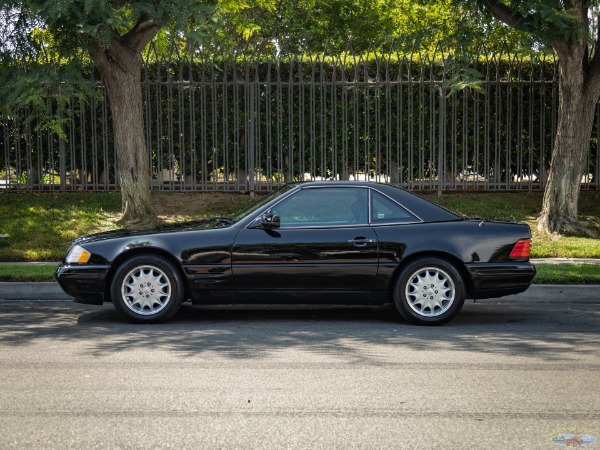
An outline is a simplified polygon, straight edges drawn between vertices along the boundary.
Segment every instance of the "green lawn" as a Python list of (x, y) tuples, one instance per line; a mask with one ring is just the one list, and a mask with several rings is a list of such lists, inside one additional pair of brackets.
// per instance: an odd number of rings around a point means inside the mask
[(56, 267), (55, 265), (16, 265), (12, 264), (10, 265), (0, 265), (0, 282), (23, 282), (34, 281), (38, 282), (45, 281), (54, 281), (54, 271)]
[(121, 195), (115, 193), (77, 194), (23, 194), (5, 193), (0, 196), (0, 233), (9, 235), (9, 238), (0, 238), (0, 261), (58, 261), (67, 250), (70, 242), (81, 234), (110, 229), (114, 227), (114, 222), (121, 208)]
[[(105, 193), (25, 194), (5, 193), (0, 196), (0, 234), (8, 234), (9, 238), (0, 238), (0, 261), (20, 262), (25, 261), (58, 261), (62, 259), (72, 241), (81, 235), (117, 228), (116, 222), (121, 209), (121, 197), (119, 193)], [(236, 194), (167, 194), (161, 193), (153, 196), (154, 202), (161, 219), (168, 222), (231, 215), (255, 200), (246, 195)], [(196, 210), (193, 205), (199, 205)]]
[(534, 279), (534, 284), (600, 284), (600, 265), (584, 264), (538, 264), (536, 267), (537, 273)]
[[(9, 238), (0, 238), (0, 261), (60, 261), (73, 239), (80, 235), (116, 228), (115, 222), (121, 209), (121, 198), (119, 193), (16, 194), (5, 193), (0, 196), (0, 234), (8, 234)], [(532, 254), (533, 258), (554, 257), (600, 258), (600, 193), (583, 191), (580, 197), (580, 219), (588, 222), (597, 237), (565, 237), (555, 240), (537, 234), (535, 218), (541, 208), (542, 192), (446, 194), (442, 196), (430, 195), (424, 196), (464, 216), (523, 221), (532, 227), (534, 240)], [(227, 216), (244, 207), (255, 200), (247, 195), (233, 194), (155, 193), (153, 197), (160, 218), (168, 222), (219, 216)], [(573, 282), (600, 283), (597, 274), (600, 270), (600, 266), (540, 266), (539, 274), (535, 281), (541, 283), (569, 283)], [(0, 281), (37, 279), (52, 279), (53, 267), (15, 268), (19, 266), (0, 266)]]

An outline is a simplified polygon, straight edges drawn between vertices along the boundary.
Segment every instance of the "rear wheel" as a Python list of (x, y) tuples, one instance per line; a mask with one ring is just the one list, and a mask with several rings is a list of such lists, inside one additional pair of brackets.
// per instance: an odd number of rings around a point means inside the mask
[(397, 279), (394, 291), (394, 303), (401, 316), (406, 320), (412, 323), (424, 325), (438, 325), (448, 322), (460, 311), (464, 303), (465, 293), (464, 281), (456, 268), (450, 263), (442, 259), (432, 257), (419, 259), (412, 262), (405, 268)]
[(117, 270), (113, 279), (111, 287), (111, 293), (113, 304), (118, 311), (129, 319), (136, 322), (158, 323), (168, 320), (179, 310), (184, 298), (183, 280), (177, 268), (168, 260), (162, 257), (153, 255), (140, 255), (132, 258), (123, 263)]

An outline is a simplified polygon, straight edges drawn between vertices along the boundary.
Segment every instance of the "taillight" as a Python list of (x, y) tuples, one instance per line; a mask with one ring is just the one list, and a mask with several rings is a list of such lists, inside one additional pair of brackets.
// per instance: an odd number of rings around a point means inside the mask
[(510, 254), (510, 259), (529, 259), (531, 254), (531, 239), (522, 239), (517, 242), (512, 250)]

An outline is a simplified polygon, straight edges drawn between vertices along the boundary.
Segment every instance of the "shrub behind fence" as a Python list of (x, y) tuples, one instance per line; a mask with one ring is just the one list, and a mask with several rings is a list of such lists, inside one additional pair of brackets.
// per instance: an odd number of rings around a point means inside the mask
[[(148, 165), (153, 175), (151, 189), (179, 191), (267, 191), (289, 181), (332, 179), (370, 180), (397, 183), (412, 190), (527, 190), (544, 188), (556, 127), (557, 103), (557, 62), (533, 58), (492, 56), (477, 59), (473, 66), (484, 75), (480, 90), (467, 89), (450, 94), (444, 83), (450, 75), (437, 58), (388, 54), (245, 59), (225, 61), (179, 57), (160, 57), (151, 50), (143, 67), (143, 78)], [(50, 130), (38, 131), (41, 120), (33, 110), (22, 110), (0, 124), (0, 188), (22, 190), (111, 190), (119, 187), (108, 103), (102, 84), (92, 81), (97, 94), (83, 101), (73, 99), (63, 117), (66, 140)], [(597, 150), (599, 127), (596, 123), (581, 187), (597, 189), (600, 172)]]

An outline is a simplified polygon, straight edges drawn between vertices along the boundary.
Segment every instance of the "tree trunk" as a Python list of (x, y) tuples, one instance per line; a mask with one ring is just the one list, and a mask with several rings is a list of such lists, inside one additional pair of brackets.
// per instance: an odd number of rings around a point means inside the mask
[(122, 195), (122, 215), (119, 222), (130, 227), (149, 227), (156, 224), (156, 215), (151, 201), (149, 161), (144, 132), (141, 75), (141, 56), (139, 51), (124, 44), (121, 40), (113, 39), (109, 48), (105, 49), (96, 46), (91, 49), (91, 55), (99, 70), (106, 87), (112, 114), (114, 138), (119, 179)]
[(582, 68), (581, 59), (574, 55), (559, 54), (559, 106), (557, 130), (547, 183), (545, 190), (541, 214), (538, 223), (538, 231), (554, 235), (578, 233), (584, 230), (578, 222), (578, 202), (581, 180), (587, 155), (589, 151), (590, 139), (595, 113), (596, 97), (588, 85), (586, 73)]
[[(538, 231), (553, 235), (583, 232), (589, 231), (578, 222), (578, 201), (585, 161), (589, 149), (596, 104), (600, 95), (600, 38), (591, 33), (590, 14), (590, 2), (579, 0), (573, 0), (569, 2), (557, 2), (555, 11), (548, 15), (550, 8), (543, 12), (542, 3), (548, 2), (540, 2), (539, 8), (532, 6), (530, 11), (497, 0), (481, 0), (485, 7), (498, 19), (519, 30), (546, 38), (556, 39), (551, 43), (558, 55), (559, 67), (559, 105), (557, 131), (541, 213), (538, 222)], [(567, 15), (573, 20), (569, 29), (557, 30), (553, 37), (548, 36), (544, 25), (540, 26), (540, 19), (547, 16), (552, 20), (561, 16), (562, 21)]]

